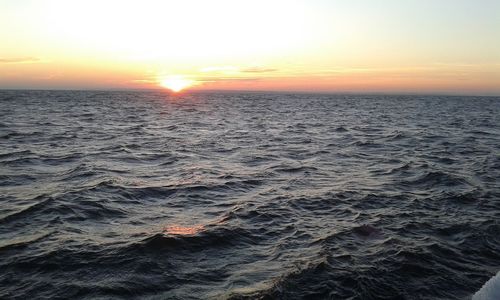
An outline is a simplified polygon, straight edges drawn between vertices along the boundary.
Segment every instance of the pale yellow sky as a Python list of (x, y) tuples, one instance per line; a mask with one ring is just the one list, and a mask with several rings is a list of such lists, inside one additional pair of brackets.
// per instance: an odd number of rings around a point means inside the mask
[(0, 0), (0, 88), (58, 88), (69, 89), (158, 88), (166, 85), (180, 88), (189, 85), (194, 89), (282, 90), (301, 91), (485, 94), (500, 94), (500, 1), (488, 0), (469, 1), (463, 0), (309, 0), (268, 0), (240, 1), (236, 0), (126, 1)]

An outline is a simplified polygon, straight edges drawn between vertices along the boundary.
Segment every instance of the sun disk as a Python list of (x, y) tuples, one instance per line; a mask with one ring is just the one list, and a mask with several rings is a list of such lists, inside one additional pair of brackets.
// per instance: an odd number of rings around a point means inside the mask
[(196, 81), (179, 76), (175, 76), (173, 77), (169, 77), (162, 80), (161, 79), (160, 85), (164, 87), (169, 89), (174, 92), (178, 92), (186, 88), (194, 85)]

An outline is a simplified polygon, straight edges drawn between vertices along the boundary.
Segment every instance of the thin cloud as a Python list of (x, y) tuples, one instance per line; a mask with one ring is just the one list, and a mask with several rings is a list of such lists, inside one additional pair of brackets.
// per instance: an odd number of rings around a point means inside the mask
[(211, 67), (207, 67), (200, 69), (200, 72), (205, 73), (263, 73), (274, 72), (278, 70), (274, 68), (257, 67), (259, 66), (253, 67), (243, 68), (232, 66), (209, 66)]
[(17, 64), (34, 63), (38, 63), (43, 61), (39, 58), (33, 57), (23, 57), (21, 58), (0, 58), (0, 63), (7, 64)]
[(132, 81), (130, 82), (139, 83), (153, 83), (157, 82), (157, 80), (145, 79), (134, 79), (129, 81)]
[(265, 73), (278, 71), (276, 70), (278, 69), (270, 68), (256, 67), (252, 67), (250, 68), (244, 69), (240, 72), (251, 73)]
[(258, 81), (262, 79), (263, 78), (251, 78), (233, 77), (209, 77), (205, 78), (200, 78), (196, 79), (196, 81), (201, 82), (217, 82), (236, 81)]
[(476, 64), (454, 63), (432, 63), (434, 64), (422, 65), (418, 66), (396, 67), (372, 67), (364, 68), (358, 67), (348, 68), (338, 68), (320, 71), (316, 73), (318, 74), (366, 74), (375, 73), (379, 74), (396, 73), (410, 73), (435, 72), (443, 72), (457, 70), (463, 70), (472, 71), (478, 69), (482, 70), (488, 67), (495, 67), (495, 65)]

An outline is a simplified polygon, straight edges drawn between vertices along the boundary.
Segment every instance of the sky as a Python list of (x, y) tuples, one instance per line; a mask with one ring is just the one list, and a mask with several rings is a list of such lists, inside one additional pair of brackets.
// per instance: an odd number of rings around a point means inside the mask
[(125, 89), (158, 88), (205, 90), (251, 90), (337, 92), (426, 93), (500, 95), (500, 1), (496, 0), (212, 0), (71, 0), (0, 0), (0, 89)]

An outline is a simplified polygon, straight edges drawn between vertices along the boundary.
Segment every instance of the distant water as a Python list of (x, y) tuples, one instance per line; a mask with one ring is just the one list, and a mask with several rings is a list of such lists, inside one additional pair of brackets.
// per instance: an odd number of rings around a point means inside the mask
[(349, 96), (223, 93), (194, 94), (174, 97), (158, 92), (0, 91), (0, 299), (111, 299), (116, 298), (167, 299), (468, 299), (500, 270), (500, 97)]

